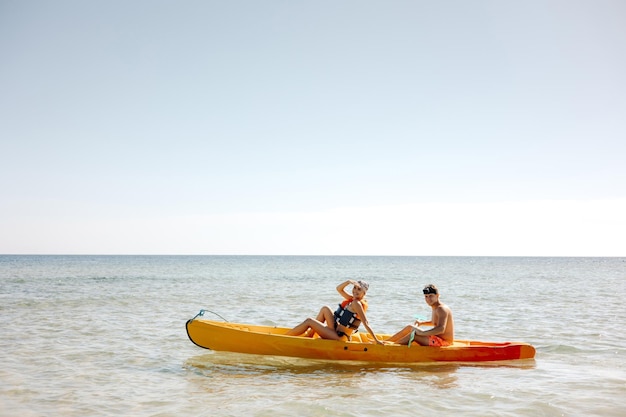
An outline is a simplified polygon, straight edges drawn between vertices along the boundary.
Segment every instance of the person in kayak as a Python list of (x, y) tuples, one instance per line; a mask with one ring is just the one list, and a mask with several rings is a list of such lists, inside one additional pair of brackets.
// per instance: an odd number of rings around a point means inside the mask
[[(450, 346), (454, 341), (454, 327), (453, 316), (450, 308), (439, 300), (440, 294), (436, 286), (432, 284), (428, 284), (423, 290), (425, 301), (432, 309), (432, 313), (431, 320), (422, 322), (416, 320), (414, 324), (408, 325), (385, 341), (387, 343), (392, 343), (410, 345), (414, 341), (423, 346)], [(431, 329), (425, 330), (418, 328), (423, 325), (433, 326)]]
[[(360, 280), (358, 281), (348, 280), (337, 286), (337, 291), (343, 296), (344, 300), (334, 313), (330, 307), (326, 306), (321, 308), (316, 318), (308, 318), (298, 325), (286, 333), (287, 335), (312, 337), (316, 333), (322, 338), (336, 340), (350, 340), (351, 334), (355, 332), (361, 323), (363, 324), (376, 343), (383, 344), (377, 337), (370, 327), (365, 314), (367, 307), (367, 302), (364, 298), (369, 286), (367, 282)], [(352, 294), (350, 294), (344, 289), (351, 284), (352, 286)]]

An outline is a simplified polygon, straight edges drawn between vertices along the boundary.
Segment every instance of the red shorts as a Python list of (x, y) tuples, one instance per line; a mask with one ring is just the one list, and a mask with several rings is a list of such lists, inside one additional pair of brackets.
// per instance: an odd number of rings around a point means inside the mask
[(450, 344), (449, 342), (437, 336), (433, 335), (429, 336), (429, 346), (435, 346), (439, 347), (444, 346), (449, 346)]

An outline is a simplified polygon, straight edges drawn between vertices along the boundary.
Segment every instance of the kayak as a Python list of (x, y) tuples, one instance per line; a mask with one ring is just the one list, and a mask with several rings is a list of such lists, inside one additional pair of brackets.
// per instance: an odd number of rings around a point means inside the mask
[[(398, 363), (439, 362), (478, 362), (532, 359), (535, 355), (535, 349), (532, 345), (521, 342), (490, 342), (463, 340), (456, 340), (452, 345), (443, 347), (420, 346), (415, 344), (410, 346), (394, 344), (380, 345), (372, 342), (369, 335), (364, 332), (353, 334), (350, 341), (332, 340), (299, 336), (287, 336), (288, 328), (224, 322), (202, 319), (196, 317), (186, 322), (186, 328), (189, 339), (197, 346), (211, 350), (263, 355), (283, 356), (323, 360), (382, 362)], [(377, 334), (378, 339), (386, 340), (391, 336), (386, 334)]]

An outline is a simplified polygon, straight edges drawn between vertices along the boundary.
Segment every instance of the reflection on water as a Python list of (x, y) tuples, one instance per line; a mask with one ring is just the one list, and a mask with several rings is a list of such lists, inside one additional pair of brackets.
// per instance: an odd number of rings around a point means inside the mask
[[(209, 352), (188, 359), (182, 367), (197, 376), (215, 378), (222, 380), (240, 380), (247, 377), (259, 378), (259, 383), (271, 381), (288, 380), (292, 386), (309, 386), (313, 380), (319, 386), (333, 386), (340, 377), (344, 388), (357, 388), (361, 386), (365, 376), (397, 384), (410, 383), (426, 383), (434, 388), (445, 389), (456, 387), (458, 377), (457, 372), (464, 367), (479, 368), (508, 368), (531, 369), (535, 367), (535, 360), (480, 363), (473, 364), (461, 363), (432, 363), (400, 364), (341, 361), (313, 360), (287, 357), (269, 356), (223, 352)], [(246, 384), (254, 386), (254, 382), (246, 380)]]
[(217, 367), (236, 367), (254, 372), (261, 372), (265, 370), (273, 372), (279, 371), (296, 374), (308, 374), (324, 372), (331, 375), (336, 374), (368, 372), (385, 372), (403, 370), (423, 371), (432, 373), (453, 371), (459, 368), (460, 364), (454, 363), (420, 363), (412, 364), (400, 363), (396, 364), (353, 361), (341, 361), (317, 360), (275, 356), (244, 354), (225, 352), (211, 352), (189, 358), (185, 363), (186, 367), (194, 367), (202, 369), (207, 369)]
[(433, 373), (454, 371), (462, 367), (483, 367), (492, 368), (496, 367), (519, 368), (535, 368), (535, 359), (524, 360), (489, 362), (464, 363), (452, 362), (386, 363), (379, 363), (356, 361), (342, 361), (318, 360), (278, 356), (246, 354), (211, 351), (207, 353), (189, 358), (185, 363), (186, 367), (208, 368), (215, 366), (248, 366), (260, 369), (268, 368), (274, 371), (280, 371), (299, 373), (324, 372), (335, 373), (369, 371), (387, 371), (408, 370), (428, 372)]

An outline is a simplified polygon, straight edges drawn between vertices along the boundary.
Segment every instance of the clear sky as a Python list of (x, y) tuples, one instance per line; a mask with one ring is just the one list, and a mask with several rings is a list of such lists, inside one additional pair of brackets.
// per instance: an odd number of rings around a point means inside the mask
[(0, 254), (181, 254), (601, 256), (626, 256), (626, 2), (621, 0), (453, 1), (162, 1), (0, 0)]

